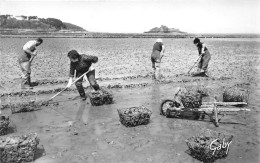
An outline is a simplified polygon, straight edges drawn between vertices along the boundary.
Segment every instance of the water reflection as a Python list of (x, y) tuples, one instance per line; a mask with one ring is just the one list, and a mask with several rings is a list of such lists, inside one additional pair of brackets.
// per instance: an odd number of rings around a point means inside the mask
[(160, 109), (161, 97), (160, 84), (156, 84), (152, 86), (152, 88), (151, 95), (152, 93), (151, 100), (151, 108), (153, 113), (150, 120), (150, 133), (153, 135), (160, 134), (161, 129), (162, 131), (162, 127), (163, 127), (161, 122), (160, 119), (161, 118), (159, 114), (160, 113)]
[(81, 101), (79, 105), (79, 108), (76, 114), (75, 118), (75, 122), (77, 122), (81, 124), (87, 125), (95, 131), (93, 133), (97, 136), (99, 136), (103, 134), (104, 132), (108, 131), (109, 124), (107, 123), (112, 122), (112, 111), (113, 113), (112, 106), (110, 105), (96, 106), (92, 106), (85, 101)]
[(86, 101), (81, 101), (79, 105), (79, 107), (75, 117), (75, 121), (81, 122), (86, 125), (88, 124), (89, 118), (89, 107), (86, 107), (87, 103), (86, 105)]

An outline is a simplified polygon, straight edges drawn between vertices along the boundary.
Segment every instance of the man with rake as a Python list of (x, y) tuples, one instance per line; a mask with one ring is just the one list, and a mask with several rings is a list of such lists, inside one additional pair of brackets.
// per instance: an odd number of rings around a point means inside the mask
[(69, 77), (70, 75), (69, 81), (67, 87), (69, 87), (71, 86), (73, 82), (73, 78), (75, 70), (76, 70), (76, 76), (77, 78), (81, 76), (82, 76), (75, 84), (82, 100), (86, 100), (86, 97), (84, 89), (82, 85), (83, 77), (82, 75), (85, 73), (84, 77), (86, 76), (89, 82), (92, 87), (96, 91), (100, 89), (99, 86), (96, 81), (95, 76), (95, 69), (91, 66), (93, 62), (94, 63), (98, 62), (98, 57), (90, 55), (83, 54), (79, 54), (76, 50), (72, 50), (68, 52), (68, 56), (70, 60), (70, 70)]
[(195, 38), (193, 42), (194, 44), (197, 48), (200, 56), (201, 56), (200, 60), (198, 64), (198, 67), (197, 72), (193, 73), (193, 76), (207, 76), (205, 77), (209, 76), (207, 74), (208, 64), (211, 58), (211, 54), (210, 54), (208, 49), (207, 48), (204, 43), (200, 42), (200, 39), (199, 38)]
[(162, 42), (162, 39), (157, 39), (153, 46), (151, 57), (152, 67), (154, 70), (153, 79), (155, 79), (159, 80), (161, 75), (160, 72), (160, 66), (161, 60), (164, 55), (165, 49), (165, 47)]
[(35, 39), (37, 40), (32, 40), (27, 42), (22, 48), (23, 52), (19, 54), (18, 58), (18, 62), (22, 71), (23, 74), (21, 82), (21, 89), (32, 89), (31, 76), (30, 78), (31, 70), (31, 64), (34, 58), (37, 54), (36, 47), (42, 44), (43, 40), (40, 38)]

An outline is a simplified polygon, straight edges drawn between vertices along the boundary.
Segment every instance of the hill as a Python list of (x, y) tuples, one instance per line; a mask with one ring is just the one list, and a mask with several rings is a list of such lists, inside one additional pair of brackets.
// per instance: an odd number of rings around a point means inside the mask
[(36, 16), (22, 16), (4, 15), (0, 15), (0, 29), (26, 29), (45, 30), (57, 31), (61, 30), (80, 31), (87, 31), (84, 29), (76, 25), (69, 23), (62, 22), (61, 20), (54, 18), (49, 18), (45, 19), (43, 18), (39, 18)]
[(163, 25), (160, 26), (162, 27), (155, 27), (148, 31), (149, 32), (143, 32), (146, 33), (164, 33), (179, 34), (187, 34), (187, 32), (180, 31), (179, 29), (173, 28), (168, 28), (167, 26)]

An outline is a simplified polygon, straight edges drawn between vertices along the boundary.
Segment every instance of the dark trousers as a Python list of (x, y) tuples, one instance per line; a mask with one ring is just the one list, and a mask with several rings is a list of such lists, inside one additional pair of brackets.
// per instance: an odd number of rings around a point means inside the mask
[(206, 71), (207, 71), (208, 65), (211, 58), (211, 55), (207, 49), (205, 52), (205, 53), (201, 58), (200, 62), (198, 64), (198, 68), (203, 70)]
[[(95, 70), (88, 72), (86, 75), (90, 84), (95, 90), (99, 90), (99, 86), (96, 81), (95, 76)], [(83, 80), (83, 77), (81, 77), (75, 84), (79, 93), (81, 97), (85, 97), (85, 92), (82, 84)], [(77, 72), (76, 75), (76, 77), (80, 77), (80, 76), (85, 73)]]
[(30, 78), (31, 70), (31, 65), (28, 61), (26, 62), (19, 62), (18, 60), (18, 62), (20, 66), (20, 68), (22, 72), (21, 86), (22, 88), (25, 87), (25, 83), (26, 84), (30, 86), (31, 86), (31, 76)]
[(160, 70), (160, 66), (161, 60), (160, 52), (156, 50), (157, 51), (152, 52), (151, 57), (152, 67), (154, 70), (153, 78), (156, 79), (160, 79), (161, 74)]

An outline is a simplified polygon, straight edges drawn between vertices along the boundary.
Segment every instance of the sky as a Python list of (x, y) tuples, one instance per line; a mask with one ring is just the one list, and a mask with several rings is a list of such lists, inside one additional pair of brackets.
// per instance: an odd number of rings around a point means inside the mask
[(88, 31), (95, 32), (126, 33), (140, 33), (151, 30), (151, 28), (158, 27), (165, 25), (170, 28), (176, 28), (182, 31), (190, 33), (260, 33), (260, 0), (0, 0), (0, 14), (2, 15), (7, 14), (14, 15), (37, 16), (41, 18), (57, 18), (64, 22), (68, 22), (82, 27)]

